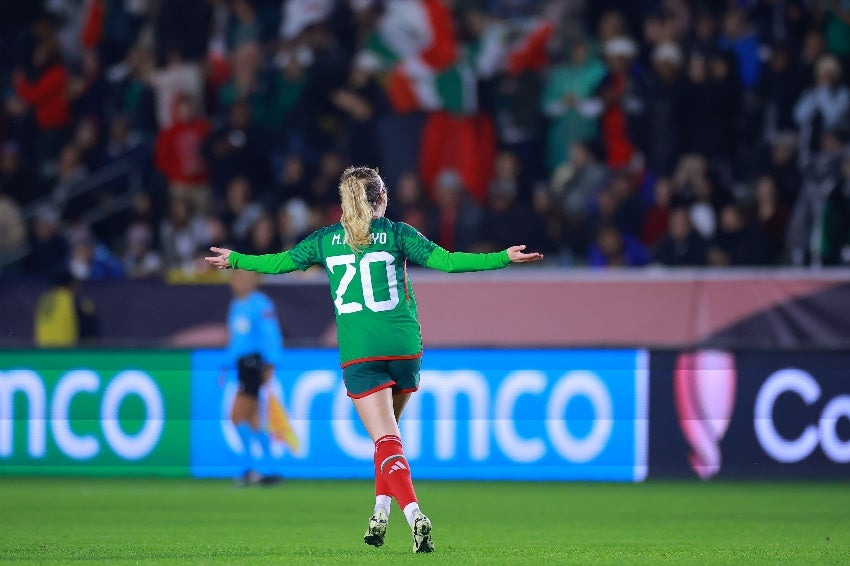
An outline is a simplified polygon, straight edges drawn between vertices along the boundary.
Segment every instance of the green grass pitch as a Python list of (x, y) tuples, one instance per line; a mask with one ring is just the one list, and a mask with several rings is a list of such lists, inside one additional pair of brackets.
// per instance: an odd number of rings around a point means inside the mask
[(850, 486), (846, 483), (742, 483), (650, 482), (645, 484), (523, 483), (466, 483), (418, 482), (417, 489), (425, 511), (432, 518), (437, 552), (431, 555), (412, 555), (409, 529), (398, 507), (393, 509), (386, 544), (377, 550), (361, 542), (373, 502), (371, 483), (363, 481), (290, 481), (279, 487), (239, 489), (224, 481), (145, 479), (72, 479), (0, 477), (0, 562), (36, 563), (183, 564), (353, 564), (400, 563), (465, 565), (469, 564), (754, 563), (841, 564), (850, 562)]

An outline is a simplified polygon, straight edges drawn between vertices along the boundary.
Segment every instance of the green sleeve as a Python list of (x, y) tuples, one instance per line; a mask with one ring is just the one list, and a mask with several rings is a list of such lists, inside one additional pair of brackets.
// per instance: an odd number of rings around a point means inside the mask
[(507, 250), (491, 253), (479, 253), (448, 252), (437, 245), (424, 265), (430, 268), (449, 273), (458, 273), (502, 269), (511, 263), (508, 257)]
[(503, 268), (510, 264), (506, 251), (484, 254), (454, 252), (450, 253), (427, 238), (410, 225), (403, 223), (397, 223), (398, 235), (402, 250), (407, 258), (421, 265), (448, 273), (457, 273), (490, 270)]
[(230, 253), (229, 260), (230, 266), (236, 269), (241, 269), (249, 271), (253, 271), (265, 274), (277, 274), (291, 272), (300, 269), (293, 260), (290, 252), (287, 251), (275, 254), (259, 255), (252, 255), (242, 254), (234, 251)]
[(303, 239), (290, 250), (276, 254), (258, 255), (250, 255), (231, 252), (229, 259), (230, 267), (267, 274), (289, 273), (298, 270), (304, 270), (321, 261), (319, 246), (321, 237), (319, 231), (317, 231)]

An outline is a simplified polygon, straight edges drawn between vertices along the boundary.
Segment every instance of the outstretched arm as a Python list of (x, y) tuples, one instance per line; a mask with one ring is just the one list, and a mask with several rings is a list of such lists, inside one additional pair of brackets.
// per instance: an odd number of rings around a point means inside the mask
[(206, 257), (206, 261), (215, 267), (222, 269), (234, 268), (266, 274), (273, 274), (288, 273), (300, 269), (293, 260), (289, 251), (274, 254), (260, 255), (251, 255), (243, 254), (224, 248), (211, 247), (210, 251), (218, 255)]
[(403, 251), (406, 257), (419, 264), (434, 269), (450, 273), (457, 273), (490, 270), (503, 268), (512, 263), (525, 263), (538, 261), (544, 257), (539, 253), (524, 253), (526, 245), (514, 246), (500, 252), (488, 253), (475, 253), (449, 252), (428, 239), (410, 225), (403, 223), (397, 223), (397, 234)]
[(499, 252), (481, 254), (457, 252), (448, 252), (440, 247), (436, 247), (425, 262), (425, 266), (434, 269), (449, 273), (459, 273), (499, 269), (505, 267), (511, 263), (528, 263), (538, 261), (544, 257), (539, 253), (524, 253), (526, 245), (520, 245)]

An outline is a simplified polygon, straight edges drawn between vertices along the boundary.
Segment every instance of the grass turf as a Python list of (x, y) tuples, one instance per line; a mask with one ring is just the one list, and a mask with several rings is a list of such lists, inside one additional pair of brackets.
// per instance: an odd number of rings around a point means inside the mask
[(362, 538), (373, 501), (370, 482), (292, 481), (278, 487), (239, 489), (223, 481), (171, 480), (13, 478), (0, 478), (0, 562), (137, 564), (142, 563), (267, 564), (372, 564), (380, 562), (429, 564), (694, 563), (847, 563), (850, 552), (850, 489), (846, 483), (738, 483), (650, 482), (645, 484), (469, 483), (420, 482), (417, 487), (423, 506), (433, 521), (437, 553), (430, 555), (412, 555), (409, 529), (398, 507), (393, 509), (386, 545), (379, 549), (363, 545)]

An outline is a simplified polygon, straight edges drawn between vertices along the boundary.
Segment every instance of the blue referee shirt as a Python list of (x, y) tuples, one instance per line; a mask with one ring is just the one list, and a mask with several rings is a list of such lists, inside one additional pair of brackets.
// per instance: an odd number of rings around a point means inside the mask
[(259, 291), (255, 291), (240, 299), (236, 298), (232, 300), (229, 311), (228, 318), (229, 342), (227, 350), (228, 362), (233, 368), (241, 357), (252, 354), (260, 354), (264, 361), (277, 366), (283, 345), (283, 340), (273, 303), (266, 295)]

